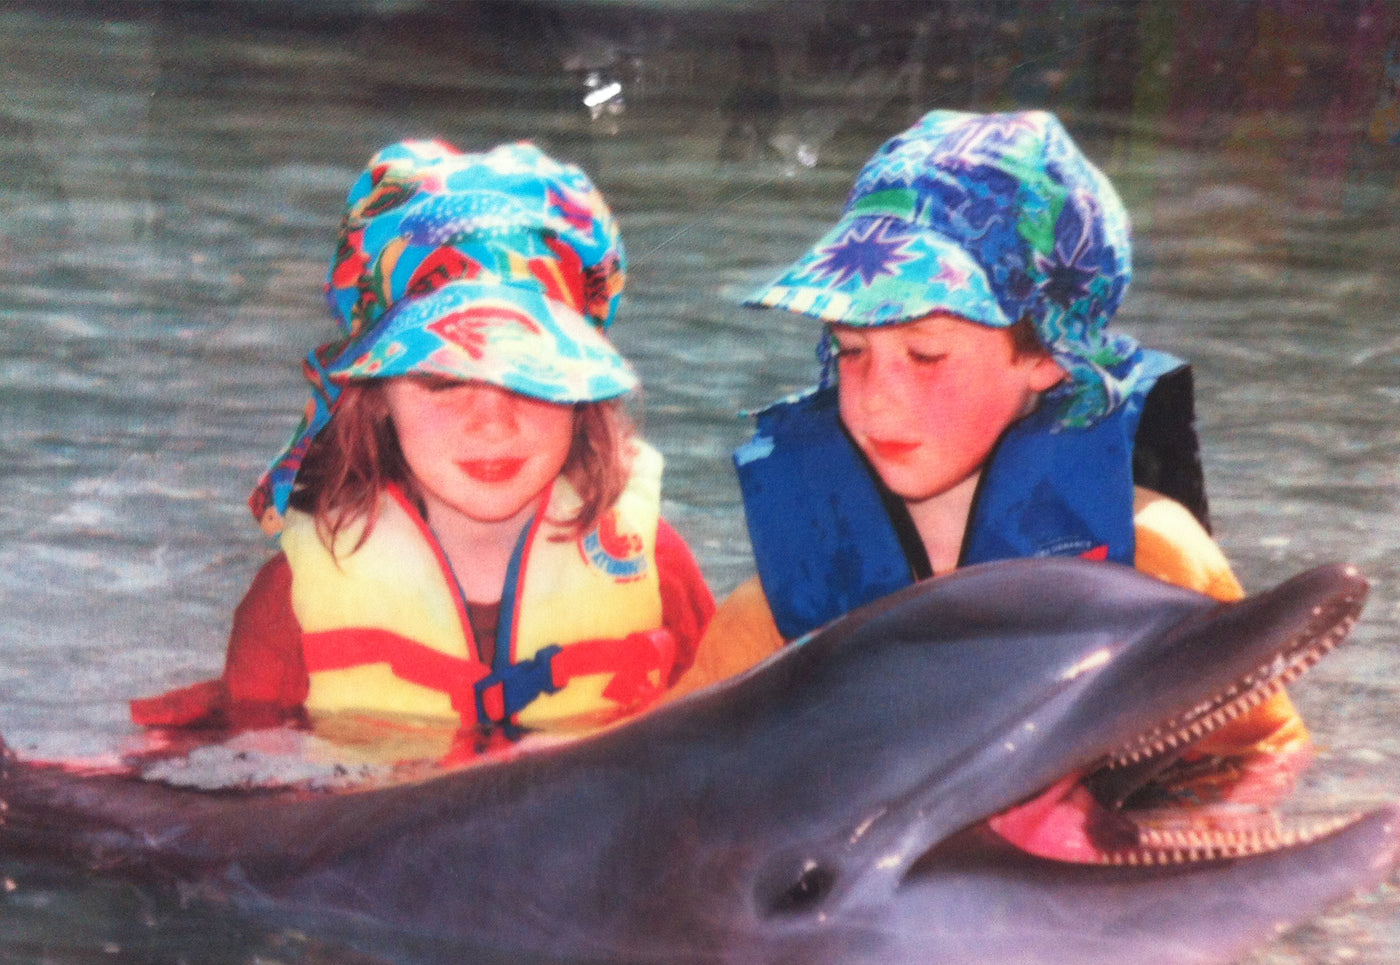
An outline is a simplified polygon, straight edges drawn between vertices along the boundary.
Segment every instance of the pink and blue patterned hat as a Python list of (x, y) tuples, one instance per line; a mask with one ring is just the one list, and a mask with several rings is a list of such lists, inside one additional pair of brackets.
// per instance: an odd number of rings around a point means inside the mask
[(624, 395), (638, 385), (634, 372), (603, 334), (613, 320), (625, 278), (625, 257), (617, 225), (599, 192), (579, 168), (554, 161), (530, 143), (505, 144), (483, 154), (465, 154), (441, 141), (403, 141), (378, 152), (352, 186), (327, 282), (327, 298), (344, 337), (311, 351), (302, 368), (313, 390), (301, 424), (255, 488), (249, 505), (268, 533), (279, 530), (303, 459), (314, 437), (331, 420), (341, 388), (347, 381), (419, 373), (490, 384), (555, 404), (600, 401)]
[(1071, 376), (1066, 386), (1051, 395), (1064, 426), (1090, 425), (1115, 408), (1128, 389), (1134, 369), (1124, 365), (1137, 347), (1133, 340), (1104, 331), (1132, 278), (1127, 213), (1108, 179), (1084, 157), (1058, 120), (1050, 113), (1035, 111), (984, 115), (938, 110), (884, 144), (859, 172), (838, 224), (782, 276), (744, 301), (749, 306), (782, 308), (830, 323), (874, 327), (911, 321), (941, 310), (995, 328), (1029, 317), (1040, 340)]

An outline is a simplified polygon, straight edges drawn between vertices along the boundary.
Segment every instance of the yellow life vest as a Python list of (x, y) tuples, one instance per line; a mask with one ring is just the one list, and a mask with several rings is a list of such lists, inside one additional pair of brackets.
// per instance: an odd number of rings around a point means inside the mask
[(338, 552), (322, 543), (311, 516), (289, 512), (280, 542), (292, 570), (292, 607), (302, 629), (310, 686), (306, 706), (312, 714), (347, 711), (425, 718), (458, 718), (464, 723), (512, 722), (533, 729), (603, 723), (654, 699), (669, 675), (675, 652), (667, 633), (645, 633), (661, 627), (662, 614), (655, 554), (662, 461), (655, 449), (639, 444), (625, 493), (584, 537), (569, 537), (549, 520), (570, 518), (580, 501), (576, 491), (561, 477), (554, 482), (544, 510), (526, 527), (504, 589), (494, 667), (483, 664), (476, 650), (462, 593), (439, 544), (423, 518), (400, 491), (392, 487), (381, 499), (377, 522), (357, 550), (363, 526), (348, 527), (337, 539)]

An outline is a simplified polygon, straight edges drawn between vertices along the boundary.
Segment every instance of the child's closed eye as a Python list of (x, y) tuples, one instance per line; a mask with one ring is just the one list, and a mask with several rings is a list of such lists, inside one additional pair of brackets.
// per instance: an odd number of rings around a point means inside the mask
[(425, 373), (413, 373), (408, 376), (418, 388), (428, 392), (437, 393), (449, 391), (469, 384), (462, 380), (440, 375)]
[(910, 349), (907, 352), (908, 358), (914, 363), (918, 365), (932, 365), (941, 362), (947, 358), (947, 354), (938, 352), (923, 352)]

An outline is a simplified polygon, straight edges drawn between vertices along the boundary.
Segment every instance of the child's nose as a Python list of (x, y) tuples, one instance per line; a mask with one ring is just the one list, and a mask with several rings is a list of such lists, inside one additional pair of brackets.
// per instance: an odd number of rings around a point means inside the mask
[(905, 373), (897, 357), (889, 353), (873, 351), (869, 353), (868, 363), (862, 375), (862, 401), (867, 412), (875, 414), (888, 409), (892, 401), (898, 397)]
[(515, 396), (507, 390), (486, 384), (472, 384), (466, 388), (461, 409), (463, 423), (469, 431), (479, 434), (510, 434), (517, 430)]

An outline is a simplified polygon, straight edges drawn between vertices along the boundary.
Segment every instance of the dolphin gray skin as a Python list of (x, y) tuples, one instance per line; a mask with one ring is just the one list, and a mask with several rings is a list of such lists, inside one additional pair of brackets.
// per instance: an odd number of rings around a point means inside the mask
[(1400, 849), (1398, 811), (1386, 807), (1318, 836), (1246, 845), (1201, 836), (1175, 855), (1121, 840), (1112, 845), (1121, 866), (1074, 865), (1028, 855), (993, 835), (984, 821), (1068, 775), (1173, 746), (1182, 732), (1206, 730), (1302, 671), (1345, 636), (1363, 604), (1366, 582), (1349, 566), (1315, 569), (1250, 600), (1226, 606), (1111, 564), (1050, 560), (986, 564), (917, 586), (843, 618), (743, 675), (597, 734), (404, 786), (337, 794), (204, 792), (8, 759), (0, 788), (5, 809), (0, 847), (140, 879), (180, 882), (280, 921), (285, 915), (341, 938), (354, 933), (392, 947), (396, 935), (436, 959), (499, 952), (499, 960), (700, 963), (1182, 963), (1225, 962), (1393, 871)]

